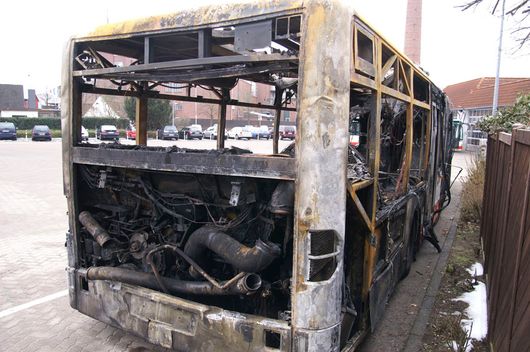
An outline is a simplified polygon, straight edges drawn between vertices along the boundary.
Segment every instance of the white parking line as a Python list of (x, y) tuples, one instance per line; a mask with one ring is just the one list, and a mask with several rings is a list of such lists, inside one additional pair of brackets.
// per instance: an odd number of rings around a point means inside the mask
[(68, 295), (68, 290), (63, 290), (41, 298), (23, 304), (1, 311), (0, 312), (0, 318), (2, 318), (18, 312), (46, 302), (54, 300), (62, 297)]

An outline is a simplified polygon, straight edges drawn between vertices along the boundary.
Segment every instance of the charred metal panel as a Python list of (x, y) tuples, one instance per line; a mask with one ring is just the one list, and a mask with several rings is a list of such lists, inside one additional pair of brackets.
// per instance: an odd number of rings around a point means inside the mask
[[(62, 69), (62, 80), (61, 99), (62, 103), (61, 112), (63, 163), (63, 192), (67, 199), (67, 203), (69, 223), (69, 230), (66, 235), (69, 268), (77, 268), (79, 265), (79, 260), (76, 220), (75, 216), (77, 213), (77, 197), (73, 190), (76, 184), (75, 177), (75, 172), (72, 161), (72, 145), (76, 139), (80, 140), (81, 128), (80, 124), (81, 116), (81, 91), (79, 83), (74, 81), (71, 73), (73, 69), (73, 59), (76, 55), (75, 49), (74, 40), (70, 40), (65, 44)], [(79, 283), (76, 279), (72, 270), (68, 270), (68, 277), (69, 299), (72, 308), (77, 308), (78, 305), (76, 292), (79, 290)]]
[(266, 21), (264, 22), (253, 23), (240, 25), (235, 27), (235, 39), (234, 43), (235, 51), (240, 52), (244, 52), (256, 49), (267, 47), (271, 45), (272, 31), (272, 21)]
[(152, 343), (179, 351), (260, 351), (267, 350), (265, 338), (267, 330), (280, 335), (280, 348), (268, 350), (290, 351), (290, 327), (286, 322), (233, 312), (189, 301), (144, 288), (108, 281), (89, 281), (88, 290), (78, 291), (79, 310), (94, 318), (148, 339)]
[(140, 150), (124, 150), (81, 147), (74, 147), (72, 153), (72, 162), (79, 164), (85, 164), (149, 170), (185, 172), (218, 175), (246, 176), (252, 177), (293, 180), (296, 172), (294, 158), (263, 157), (250, 155), (220, 155), (216, 153), (176, 153), (160, 151)]
[[(352, 47), (351, 26), (352, 12), (344, 3), (337, 1), (315, 1), (308, 4), (307, 12), (303, 22), (300, 67), (297, 143), (296, 148), (298, 175), (304, 175), (296, 179), (295, 214), (295, 225), (292, 291), (294, 347), (297, 351), (339, 351), (341, 292), (343, 277), (343, 252), (345, 224), (346, 170), (348, 137), (350, 60)], [(336, 235), (336, 270), (328, 280), (310, 283), (310, 231), (325, 231)]]
[(225, 4), (217, 4), (171, 14), (151, 17), (139, 20), (134, 20), (101, 26), (85, 38), (92, 38), (105, 37), (115, 35), (128, 35), (139, 32), (156, 32), (164, 30), (176, 30), (184, 28), (203, 26), (222, 23), (226, 25), (233, 25), (244, 21), (251, 17), (257, 20), (261, 20), (275, 16), (278, 13), (285, 15), (299, 12), (307, 1), (299, 0), (274, 0), (270, 1), (257, 1), (253, 3)]

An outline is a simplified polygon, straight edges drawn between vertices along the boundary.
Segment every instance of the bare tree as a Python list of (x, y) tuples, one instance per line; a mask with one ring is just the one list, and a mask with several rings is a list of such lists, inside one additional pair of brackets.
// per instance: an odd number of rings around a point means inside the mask
[[(505, 14), (513, 17), (516, 23), (516, 28), (512, 31), (512, 35), (514, 35), (516, 40), (519, 44), (518, 50), (530, 42), (530, 0), (508, 0), (506, 5), (508, 9)], [(485, 2), (493, 3), (492, 14), (494, 14), (498, 9), (501, 0), (472, 0), (458, 6), (463, 11), (473, 8)]]

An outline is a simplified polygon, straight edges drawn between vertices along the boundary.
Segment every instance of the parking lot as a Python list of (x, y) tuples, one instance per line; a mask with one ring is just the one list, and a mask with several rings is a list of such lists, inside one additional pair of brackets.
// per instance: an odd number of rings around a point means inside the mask
[[(162, 351), (140, 339), (85, 316), (70, 308), (67, 296), (65, 234), (67, 228), (66, 203), (62, 187), (62, 144), (60, 139), (55, 139), (50, 142), (33, 142), (20, 137), (17, 141), (0, 141), (0, 238), (2, 243), (0, 247), (0, 352), (35, 351)], [(215, 140), (190, 140), (169, 141), (149, 140), (148, 144), (164, 146), (176, 145), (183, 148), (205, 149), (215, 147)], [(226, 145), (249, 149), (259, 153), (272, 152), (272, 140), (266, 141), (228, 140)], [(290, 141), (280, 141), (280, 150), (289, 145)], [(133, 141), (120, 140), (124, 144), (133, 144)]]

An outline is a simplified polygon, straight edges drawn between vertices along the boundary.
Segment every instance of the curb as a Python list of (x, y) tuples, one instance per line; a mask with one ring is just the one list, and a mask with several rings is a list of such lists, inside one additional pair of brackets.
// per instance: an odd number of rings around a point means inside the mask
[(405, 346), (402, 351), (405, 352), (415, 352), (422, 351), (422, 341), (424, 336), (439, 289), (441, 283), (456, 234), (457, 227), (454, 219), (451, 223), (447, 238), (444, 242), (440, 256), (437, 261), (435, 268), (416, 319), (410, 333)]

